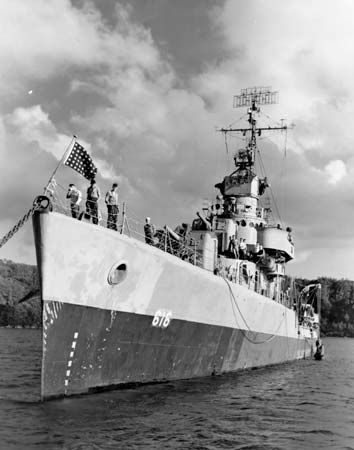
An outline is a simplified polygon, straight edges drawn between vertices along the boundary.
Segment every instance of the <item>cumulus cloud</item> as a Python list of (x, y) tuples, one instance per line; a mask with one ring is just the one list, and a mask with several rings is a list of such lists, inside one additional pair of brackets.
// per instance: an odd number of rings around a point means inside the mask
[(339, 160), (332, 160), (326, 165), (324, 169), (328, 176), (329, 177), (328, 182), (333, 185), (337, 184), (346, 174), (347, 173), (346, 168), (346, 167), (343, 161)]
[(233, 52), (233, 56), (226, 59), (210, 68), (207, 72), (201, 74), (196, 85), (203, 97), (213, 100), (219, 96), (220, 91), (236, 94), (235, 86), (247, 86), (269, 85), (280, 92), (280, 105), (272, 107), (272, 116), (280, 118), (284, 117), (296, 122), (297, 128), (292, 143), (296, 151), (317, 150), (327, 151), (327, 157), (331, 159), (332, 146), (337, 140), (337, 151), (346, 152), (351, 138), (351, 128), (347, 125), (353, 121), (353, 92), (351, 87), (354, 65), (351, 56), (353, 47), (354, 33), (353, 22), (354, 4), (348, 0), (335, 4), (330, 0), (292, 1), (285, 3), (280, 0), (269, 2), (254, 0), (247, 2), (228, 0), (222, 8), (218, 8), (216, 19), (225, 37), (225, 42)]
[(98, 10), (89, 2), (84, 2), (81, 8), (75, 8), (69, 0), (55, 0), (49, 3), (44, 0), (40, 0), (33, 4), (25, 3), (20, 0), (14, 0), (3, 8), (1, 20), (3, 35), (0, 45), (0, 60), (1, 66), (7, 68), (1, 72), (2, 89), (9, 94), (16, 95), (16, 91), (25, 79), (44, 80), (49, 77), (77, 67), (84, 67), (99, 70), (104, 66), (113, 67), (123, 67), (130, 64), (134, 61), (135, 66), (148, 69), (155, 66), (158, 54), (151, 42), (149, 31), (138, 25), (134, 26), (129, 21), (125, 10), (118, 3), (116, 9), (116, 27), (110, 28), (106, 27)]
[[(206, 125), (203, 103), (200, 98), (187, 90), (178, 89), (175, 73), (169, 63), (162, 57), (148, 30), (141, 25), (132, 23), (125, 9), (117, 3), (114, 20), (109, 27), (96, 8), (88, 2), (76, 9), (69, 1), (55, 1), (49, 6), (44, 0), (27, 7), (22, 2), (14, 1), (5, 9), (1, 19), (6, 37), (0, 45), (0, 61), (5, 68), (2, 72), (2, 86), (6, 85), (1, 125), (2, 151), (4, 188), (0, 191), (3, 217), (16, 219), (31, 204), (33, 197), (41, 191), (71, 138), (72, 129), (84, 138), (84, 143), (93, 155), (100, 172), (99, 182), (103, 190), (114, 180), (121, 181), (123, 194), (140, 210), (148, 209), (160, 222), (184, 215), (189, 204), (195, 200), (195, 187), (205, 180), (195, 173), (195, 157), (203, 146), (208, 149), (208, 139), (203, 137)], [(63, 172), (62, 187), (76, 175)], [(83, 99), (78, 96), (83, 92), (90, 102), (82, 109)], [(193, 117), (200, 117), (200, 123), (194, 127)], [(95, 104), (93, 94), (99, 95), (100, 101)], [(81, 180), (78, 186), (85, 190), (85, 182)], [(30, 91), (35, 92), (36, 96), (22, 95)], [(11, 26), (16, 20), (16, 27)]]
[(12, 132), (24, 143), (37, 145), (39, 149), (52, 153), (57, 159), (60, 159), (65, 149), (70, 141), (70, 137), (66, 135), (59, 133), (54, 125), (49, 118), (48, 113), (44, 112), (40, 105), (36, 105), (29, 108), (24, 108), (20, 107), (15, 109), (12, 113), (5, 116), (5, 123)]

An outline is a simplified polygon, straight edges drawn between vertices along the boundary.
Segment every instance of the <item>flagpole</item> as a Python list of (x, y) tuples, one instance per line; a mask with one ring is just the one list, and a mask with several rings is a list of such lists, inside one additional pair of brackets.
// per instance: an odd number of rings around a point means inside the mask
[(49, 189), (48, 189), (54, 178), (54, 177), (58, 170), (64, 162), (67, 156), (67, 155), (72, 148), (77, 139), (77, 137), (78, 136), (74, 135), (73, 136), (70, 143), (66, 149), (62, 157), (52, 174), (45, 188), (44, 189), (44, 195), (46, 195), (46, 194)]

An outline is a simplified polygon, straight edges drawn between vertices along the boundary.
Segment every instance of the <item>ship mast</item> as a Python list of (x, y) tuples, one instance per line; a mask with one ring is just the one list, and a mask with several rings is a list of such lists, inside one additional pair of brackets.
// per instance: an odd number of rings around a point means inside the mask
[(236, 168), (239, 170), (244, 170), (251, 171), (255, 163), (255, 159), (257, 146), (257, 136), (261, 136), (262, 131), (287, 130), (287, 125), (262, 127), (257, 127), (256, 113), (260, 113), (260, 109), (259, 105), (266, 105), (278, 103), (278, 91), (271, 91), (271, 87), (254, 87), (250, 88), (242, 89), (240, 95), (234, 96), (233, 108), (248, 107), (248, 120), (249, 126), (244, 128), (222, 128), (218, 130), (226, 135), (228, 132), (241, 132), (245, 136), (250, 133), (245, 151), (238, 154), (234, 159)]

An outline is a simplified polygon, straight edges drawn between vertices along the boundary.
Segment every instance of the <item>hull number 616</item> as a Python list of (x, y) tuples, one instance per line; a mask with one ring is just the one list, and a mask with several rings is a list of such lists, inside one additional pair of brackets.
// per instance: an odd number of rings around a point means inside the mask
[(152, 321), (152, 326), (162, 328), (167, 328), (169, 325), (171, 321), (172, 317), (172, 313), (169, 311), (158, 310), (155, 314), (155, 315)]

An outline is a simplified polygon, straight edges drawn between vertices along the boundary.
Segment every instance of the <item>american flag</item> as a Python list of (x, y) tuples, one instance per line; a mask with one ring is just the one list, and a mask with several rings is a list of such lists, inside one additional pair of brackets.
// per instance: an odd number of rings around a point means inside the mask
[(86, 151), (83, 146), (76, 142), (75, 143), (69, 155), (66, 159), (64, 164), (72, 168), (89, 180), (94, 179), (97, 172), (97, 169), (94, 164), (91, 157)]

